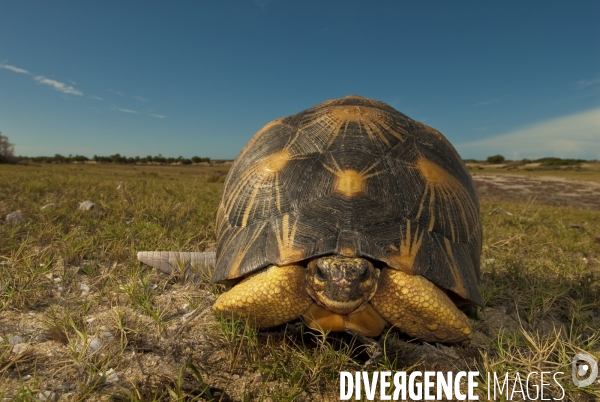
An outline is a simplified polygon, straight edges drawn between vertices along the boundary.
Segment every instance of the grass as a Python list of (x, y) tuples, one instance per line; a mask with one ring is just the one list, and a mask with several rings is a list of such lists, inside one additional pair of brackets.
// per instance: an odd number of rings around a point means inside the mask
[[(323, 336), (295, 323), (268, 331), (259, 331), (239, 320), (214, 316), (209, 308), (222, 288), (204, 282), (188, 284), (179, 277), (161, 274), (136, 262), (137, 250), (172, 250), (201, 251), (214, 249), (214, 219), (225, 168), (207, 167), (78, 165), (0, 166), (0, 217), (20, 208), (25, 219), (17, 226), (0, 222), (0, 395), (6, 400), (117, 400), (121, 401), (184, 400), (338, 400), (340, 371), (358, 371), (369, 358), (368, 347), (346, 333)], [(599, 384), (582, 389), (572, 386), (570, 374), (571, 356), (585, 351), (600, 361), (600, 243), (600, 211), (504, 202), (482, 201), (484, 235), (481, 288), (486, 308), (471, 310), (475, 332), (473, 343), (461, 346), (427, 345), (389, 331), (381, 339), (385, 355), (372, 370), (475, 370), (513, 376), (534, 371), (561, 371), (566, 374), (557, 377), (566, 394), (565, 400), (600, 400)], [(98, 204), (97, 212), (77, 210), (80, 203), (88, 199)], [(487, 377), (480, 376), (480, 396), (486, 396)], [(560, 398), (560, 389), (553, 381), (548, 393)], [(49, 203), (56, 203), (56, 207), (40, 208)], [(126, 190), (116, 188), (122, 180)]]

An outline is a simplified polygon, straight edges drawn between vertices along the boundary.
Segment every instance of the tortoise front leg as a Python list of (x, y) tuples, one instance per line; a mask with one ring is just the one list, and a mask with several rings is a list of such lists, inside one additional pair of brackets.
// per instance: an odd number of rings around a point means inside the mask
[(231, 289), (219, 296), (213, 307), (213, 312), (232, 313), (236, 316), (248, 317), (261, 328), (267, 328), (283, 324), (297, 318), (311, 307), (312, 300), (306, 292), (305, 275), (305, 268), (297, 265), (282, 266), (271, 266), (243, 280)]
[(377, 291), (371, 302), (376, 311), (390, 323), (396, 327), (402, 332), (425, 341), (434, 342), (458, 342), (472, 339), (471, 326), (467, 317), (456, 306), (442, 290), (420, 275), (409, 275), (404, 272), (385, 267), (381, 272)]

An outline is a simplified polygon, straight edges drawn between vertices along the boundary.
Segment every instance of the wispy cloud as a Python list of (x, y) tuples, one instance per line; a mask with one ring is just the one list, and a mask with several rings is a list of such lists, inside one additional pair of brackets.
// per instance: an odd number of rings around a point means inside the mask
[(163, 119), (167, 117), (165, 115), (157, 114), (148, 114), (153, 117)]
[(597, 85), (600, 84), (600, 78), (596, 79), (590, 80), (581, 80), (577, 82), (577, 87), (580, 89), (588, 87), (593, 85)]
[(40, 75), (33, 78), (39, 83), (50, 86), (56, 90), (68, 94), (81, 96), (83, 93), (71, 86), (69, 86), (61, 82), (55, 80), (49, 79), (45, 77)]
[(27, 70), (11, 65), (0, 63), (0, 68), (1, 68), (12, 71), (13, 72), (23, 74), (29, 74), (29, 72)]
[(88, 98), (94, 99), (100, 101), (104, 100), (103, 99), (103, 98), (96, 96), (88, 96)]
[(118, 95), (120, 96), (124, 96), (125, 95), (121, 92), (113, 89), (108, 89), (108, 91)]
[(117, 107), (113, 107), (113, 109), (124, 113), (136, 114), (139, 112), (134, 110), (122, 108)]
[(456, 147), (462, 157), (481, 159), (491, 155), (500, 154), (511, 159), (550, 157), (593, 159), (600, 159), (600, 108), (596, 108), (586, 111), (552, 119), (496, 136), (457, 145)]
[(141, 102), (149, 102), (149, 100), (143, 97), (139, 96), (133, 96), (133, 99), (137, 100)]

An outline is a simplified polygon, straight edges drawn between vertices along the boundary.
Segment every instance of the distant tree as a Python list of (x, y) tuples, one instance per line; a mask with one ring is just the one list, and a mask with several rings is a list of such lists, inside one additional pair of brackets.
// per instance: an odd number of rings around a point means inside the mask
[(55, 162), (58, 163), (64, 163), (66, 162), (66, 158), (63, 155), (59, 154), (55, 154), (54, 159)]
[(0, 163), (10, 163), (15, 161), (14, 152), (14, 145), (9, 142), (7, 137), (0, 133)]
[(486, 160), (486, 162), (490, 164), (496, 164), (503, 163), (505, 160), (504, 156), (497, 154), (499, 155), (489, 156)]
[(81, 155), (76, 155), (71, 159), (77, 162), (83, 163), (90, 160), (89, 159), (89, 158), (85, 156)]

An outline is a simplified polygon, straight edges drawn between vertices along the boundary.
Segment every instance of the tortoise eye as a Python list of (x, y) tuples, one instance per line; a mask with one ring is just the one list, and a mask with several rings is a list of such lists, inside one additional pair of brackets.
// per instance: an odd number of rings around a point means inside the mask
[(320, 281), (325, 281), (326, 279), (325, 275), (322, 269), (317, 265), (315, 268), (314, 273), (315, 278), (319, 280)]
[(370, 278), (371, 274), (369, 267), (367, 266), (366, 268), (361, 274), (359, 278), (362, 281), (364, 281)]

